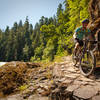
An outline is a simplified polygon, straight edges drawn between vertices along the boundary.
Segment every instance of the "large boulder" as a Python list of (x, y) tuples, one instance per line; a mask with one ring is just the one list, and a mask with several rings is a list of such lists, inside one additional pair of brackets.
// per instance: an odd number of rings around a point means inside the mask
[(94, 53), (96, 57), (96, 61), (98, 64), (99, 66), (100, 64), (100, 0), (90, 0), (89, 6), (90, 18), (90, 22), (88, 26), (92, 32), (93, 35), (91, 36), (94, 37), (95, 40), (98, 41), (97, 44), (96, 43), (94, 47), (93, 46), (93, 45), (92, 43), (92, 48), (94, 48), (95, 48), (94, 51)]
[(90, 0), (89, 6), (90, 18), (89, 28), (90, 28), (95, 34), (97, 30), (100, 29), (100, 0)]

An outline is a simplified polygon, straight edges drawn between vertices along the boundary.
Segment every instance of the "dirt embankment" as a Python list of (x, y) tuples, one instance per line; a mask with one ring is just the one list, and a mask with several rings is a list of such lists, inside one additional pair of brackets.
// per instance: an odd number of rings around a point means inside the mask
[(34, 71), (33, 70), (32, 68), (39, 67), (40, 67), (40, 65), (36, 63), (32, 63), (26, 62), (28, 63), (22, 62), (9, 62), (4, 65), (0, 67), (0, 94), (6, 95), (14, 92), (14, 90), (15, 92), (17, 88), (24, 84), (31, 78), (31, 72), (32, 70), (34, 73), (32, 73), (33, 75), (36, 74), (35, 71), (37, 69), (34, 69)]
[[(90, 0), (89, 7), (90, 18), (90, 22), (88, 26), (91, 30), (93, 35), (94, 33), (95, 35), (96, 39), (99, 31), (100, 33), (100, 0)], [(99, 40), (100, 42), (100, 37)]]

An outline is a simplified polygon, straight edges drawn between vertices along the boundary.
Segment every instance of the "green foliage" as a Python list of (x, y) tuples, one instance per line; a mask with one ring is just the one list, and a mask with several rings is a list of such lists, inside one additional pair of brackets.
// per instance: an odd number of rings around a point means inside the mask
[(49, 39), (47, 43), (46, 47), (43, 52), (43, 59), (48, 59), (49, 56), (50, 60), (53, 60), (54, 56), (54, 49), (53, 40)]
[(27, 44), (25, 44), (25, 47), (23, 49), (23, 55), (24, 61), (30, 60), (29, 59), (29, 55), (28, 54), (29, 48)]
[(26, 84), (23, 85), (18, 88), (20, 91), (23, 91), (27, 89), (28, 87), (28, 85), (24, 85)]
[(80, 25), (80, 23), (83, 19), (88, 18), (89, 18), (88, 7), (88, 2), (91, 0), (66, 0), (64, 1), (65, 7), (65, 9), (63, 9), (63, 5), (61, 4), (58, 5), (57, 12), (54, 16), (49, 18), (42, 16), (39, 21), (39, 22), (36, 23), (34, 29), (32, 25), (32, 24), (29, 23), (29, 20), (27, 16), (26, 19), (24, 23), (20, 20), (18, 25), (16, 21), (11, 29), (7, 26), (6, 30), (3, 32), (4, 31), (0, 30), (0, 60), (3, 61), (21, 60), (26, 61), (33, 61), (48, 60), (52, 61), (57, 56), (62, 56), (68, 54), (70, 54), (74, 44), (73, 45), (73, 40), (72, 36), (75, 28)]
[(38, 58), (38, 60), (42, 60), (42, 58), (44, 47), (42, 43), (39, 48), (38, 46), (35, 50), (35, 54), (34, 55), (36, 61)]
[(67, 0), (68, 4), (69, 12), (68, 11), (69, 15), (69, 20), (68, 24), (69, 24), (68, 32), (72, 32), (71, 31), (73, 32), (74, 29), (78, 26), (79, 26), (81, 21), (85, 18), (89, 18), (88, 8), (88, 4), (89, 0)]

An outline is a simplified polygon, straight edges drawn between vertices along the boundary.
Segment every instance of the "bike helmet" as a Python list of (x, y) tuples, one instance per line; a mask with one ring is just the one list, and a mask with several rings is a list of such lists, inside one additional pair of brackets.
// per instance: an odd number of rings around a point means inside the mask
[(81, 22), (83, 23), (89, 23), (89, 21), (90, 20), (86, 19)]

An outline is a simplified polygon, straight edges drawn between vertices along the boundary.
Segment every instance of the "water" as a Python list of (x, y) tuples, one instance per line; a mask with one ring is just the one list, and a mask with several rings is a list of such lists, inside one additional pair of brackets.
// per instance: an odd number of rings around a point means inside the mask
[(5, 64), (7, 63), (5, 62), (0, 62), (0, 67)]

